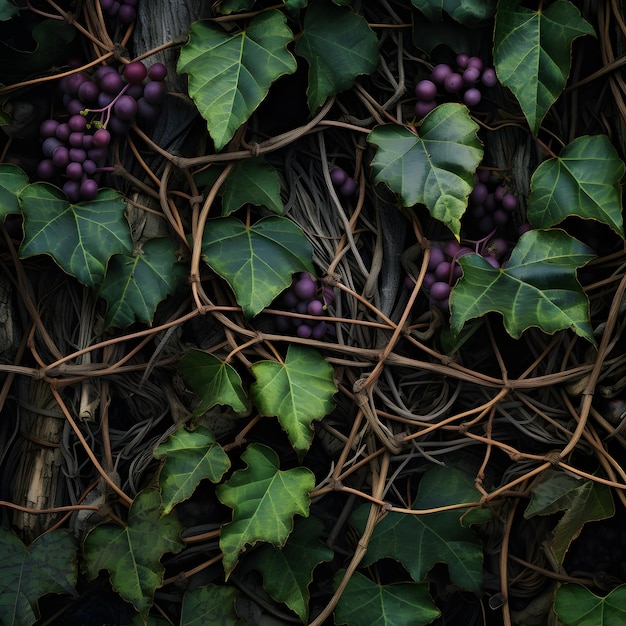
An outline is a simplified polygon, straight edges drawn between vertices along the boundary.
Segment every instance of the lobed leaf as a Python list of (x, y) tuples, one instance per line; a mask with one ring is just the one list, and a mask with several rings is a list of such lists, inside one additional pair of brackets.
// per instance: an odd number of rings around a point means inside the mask
[(233, 136), (235, 132), (250, 116), (266, 96), (272, 83), (282, 75), (293, 73), (296, 69), (296, 61), (286, 47), (293, 39), (293, 34), (286, 24), (286, 17), (278, 10), (267, 10), (259, 13), (251, 19), (246, 29), (230, 33), (214, 22), (204, 21), (194, 22), (191, 27), (188, 41), (181, 51), (177, 67), (177, 72), (188, 74), (189, 80), (188, 90), (200, 113), (208, 121), (208, 129), (217, 151), (221, 150)]
[(270, 304), (280, 292), (287, 288), (292, 282), (291, 274), (300, 271), (315, 272), (311, 261), (312, 245), (300, 228), (289, 219), (278, 217), (265, 218), (250, 226), (233, 217), (222, 217), (209, 220), (203, 234), (202, 251), (205, 261), (231, 285), (238, 303), (247, 317), (253, 317)]
[(153, 454), (155, 458), (166, 458), (159, 475), (159, 483), (161, 491), (163, 514), (168, 515), (175, 505), (191, 497), (201, 480), (207, 479), (214, 483), (219, 482), (230, 467), (230, 460), (227, 454), (215, 439), (213, 433), (201, 425), (193, 430), (182, 427), (175, 432), (164, 442), (158, 445)]
[(441, 22), (446, 14), (459, 23), (472, 26), (493, 18), (496, 7), (496, 0), (411, 0), (411, 3), (417, 8), (432, 22)]
[(494, 311), (502, 314), (507, 332), (514, 338), (519, 338), (523, 331), (531, 327), (537, 327), (549, 334), (564, 329), (572, 329), (575, 333), (595, 344), (589, 316), (589, 303), (576, 277), (576, 270), (595, 257), (594, 251), (562, 231), (554, 230), (531, 230), (522, 235), (512, 252), (505, 268), (494, 268), (482, 257), (476, 254), (469, 254), (458, 259), (464, 273), (451, 293), (450, 303), (452, 331), (457, 335), (468, 320)]
[(372, 73), (378, 66), (379, 61), (378, 42), (376, 35), (369, 27), (365, 19), (347, 7), (340, 7), (325, 0), (318, 0), (307, 8), (304, 18), (303, 31), (296, 43), (295, 52), (306, 59), (309, 67), (307, 97), (310, 112), (315, 113), (328, 97), (351, 87), (359, 75)]
[(604, 597), (597, 596), (584, 586), (577, 584), (567, 583), (559, 586), (555, 595), (554, 610), (563, 626), (618, 626), (626, 622), (626, 585), (622, 585), (614, 589)]
[(20, 207), (18, 198), (20, 193), (29, 183), (28, 177), (22, 169), (12, 164), (0, 164), (0, 222), (4, 220), (8, 214), (16, 214), (20, 212)]
[(223, 626), (240, 626), (245, 622), (237, 616), (236, 607), (236, 589), (228, 586), (211, 584), (186, 591), (183, 597), (181, 623), (185, 626), (206, 626), (216, 624)]
[(542, 10), (530, 10), (522, 5), (522, 0), (499, 0), (496, 14), (493, 55), (496, 72), (500, 82), (511, 90), (519, 102), (532, 132), (536, 134), (543, 119), (564, 88), (570, 71), (572, 42), (582, 35), (596, 35), (592, 26), (582, 18), (577, 8), (567, 0), (557, 0)]
[(131, 254), (132, 242), (129, 227), (124, 217), (125, 203), (118, 193), (110, 189), (101, 190), (94, 201), (71, 204), (59, 189), (46, 183), (35, 183), (23, 188), (19, 198), (24, 220), (24, 239), (20, 248), (20, 259), (40, 254), (49, 254), (65, 272), (72, 275), (85, 285), (94, 288), (102, 282), (108, 261), (115, 254)]
[(591, 219), (605, 223), (624, 239), (622, 211), (621, 180), (624, 174), (624, 164), (619, 157), (616, 150), (605, 135), (578, 137), (564, 148), (558, 157), (547, 160), (538, 166), (531, 178), (531, 189), (528, 201), (527, 214), (528, 221), (536, 228), (549, 228), (562, 222), (566, 217), (574, 215), (586, 219)]
[(252, 364), (252, 370), (257, 382), (252, 384), (250, 391), (256, 407), (262, 416), (277, 416), (281, 425), (286, 432), (293, 447), (299, 453), (307, 452), (313, 437), (312, 421), (322, 419), (334, 408), (333, 397), (337, 390), (333, 377), (334, 369), (318, 351), (309, 347), (292, 344), (288, 348), (285, 362), (263, 361)]
[(282, 546), (293, 529), (293, 516), (297, 514), (307, 518), (309, 514), (309, 492), (315, 487), (315, 477), (308, 468), (301, 467), (280, 471), (278, 455), (270, 448), (260, 444), (251, 444), (244, 452), (241, 458), (247, 465), (246, 469), (236, 471), (228, 481), (217, 486), (216, 493), (221, 502), (233, 509), (233, 520), (222, 528), (220, 539), (220, 547), (224, 554), (223, 565), (227, 578), (237, 563), (239, 555), (247, 545), (253, 545), (260, 541), (271, 543), (276, 546)]
[(446, 103), (437, 107), (424, 118), (418, 133), (406, 127), (393, 124), (376, 127), (368, 136), (368, 141), (377, 147), (372, 166), (375, 184), (382, 182), (399, 195), (403, 206), (410, 206), (420, 203), (425, 205), (433, 217), (441, 221), (458, 237), (460, 233), (460, 220), (467, 207), (468, 197), (474, 186), (473, 174), (482, 159), (483, 151), (477, 135), (478, 126), (470, 117), (465, 105)]

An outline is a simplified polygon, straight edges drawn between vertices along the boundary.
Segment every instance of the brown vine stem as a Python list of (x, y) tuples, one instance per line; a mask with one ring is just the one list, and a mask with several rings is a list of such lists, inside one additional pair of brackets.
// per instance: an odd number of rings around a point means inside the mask
[(131, 505), (133, 501), (126, 493), (117, 486), (101, 465), (88, 444), (66, 405), (54, 385), (50, 385), (50, 389), (64, 415), (68, 421), (75, 434), (89, 458), (98, 472), (109, 486), (127, 506)]

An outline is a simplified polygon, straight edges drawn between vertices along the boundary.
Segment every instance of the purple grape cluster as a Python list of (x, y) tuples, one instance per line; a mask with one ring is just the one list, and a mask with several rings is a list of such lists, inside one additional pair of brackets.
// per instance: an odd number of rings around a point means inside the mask
[(105, 16), (118, 19), (121, 24), (128, 25), (134, 22), (136, 18), (136, 7), (138, 3), (138, 0), (100, 0), (100, 5)]
[(336, 166), (331, 169), (330, 174), (331, 180), (340, 195), (347, 198), (352, 196), (357, 192), (358, 186), (357, 182), (342, 168), (338, 166)]
[(334, 291), (328, 286), (323, 285), (313, 276), (308, 271), (295, 274), (292, 283), (277, 299), (272, 308), (304, 316), (304, 317), (281, 315), (273, 316), (275, 330), (283, 334), (294, 334), (303, 338), (321, 339), (328, 333), (330, 329), (327, 323), (323, 318), (326, 314), (327, 306), (334, 302)]
[(518, 206), (516, 197), (506, 189), (499, 177), (485, 168), (478, 170), (474, 176), (475, 184), (473, 189), (468, 198), (468, 210), (466, 214), (481, 237), (501, 229), (508, 223), (513, 213), (517, 210)]
[(91, 76), (83, 72), (72, 74), (62, 79), (60, 86), (65, 113), (57, 119), (46, 119), (40, 126), (43, 157), (37, 169), (38, 176), (44, 180), (59, 180), (66, 195), (71, 202), (94, 199), (98, 191), (98, 175), (104, 166), (112, 136), (126, 134), (136, 116), (149, 120), (155, 118), (166, 95), (166, 89), (163, 83), (168, 69), (161, 63), (155, 63), (148, 69), (140, 60), (126, 64), (122, 75), (111, 66), (102, 66)]
[(486, 66), (485, 62), (479, 57), (461, 53), (456, 56), (456, 67), (443, 63), (435, 65), (432, 69), (430, 78), (421, 80), (416, 84), (415, 91), (416, 98), (415, 111), (417, 117), (422, 118), (437, 106), (437, 96), (451, 97), (455, 96), (459, 98), (469, 107), (473, 107), (479, 104), (482, 98), (482, 87), (491, 88), (497, 84), (497, 78), (494, 68)]

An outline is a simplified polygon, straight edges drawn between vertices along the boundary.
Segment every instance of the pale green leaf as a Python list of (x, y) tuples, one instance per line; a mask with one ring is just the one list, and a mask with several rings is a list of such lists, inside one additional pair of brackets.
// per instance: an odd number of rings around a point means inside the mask
[(495, 311), (502, 314), (507, 332), (514, 338), (519, 338), (523, 331), (531, 327), (537, 327), (549, 334), (565, 329), (571, 329), (578, 335), (594, 343), (593, 333), (589, 316), (589, 303), (576, 276), (576, 270), (595, 257), (594, 251), (562, 231), (554, 230), (530, 230), (520, 238), (504, 268), (494, 268), (482, 257), (476, 254), (465, 255), (458, 260), (463, 270), (463, 275), (453, 290), (450, 298), (451, 326), (454, 333), (458, 334), (468, 320)]
[(286, 47), (293, 40), (293, 34), (286, 24), (286, 17), (280, 12), (273, 9), (259, 13), (251, 19), (245, 29), (229, 32), (214, 22), (200, 21), (192, 24), (188, 41), (181, 51), (177, 68), (177, 72), (189, 75), (189, 94), (196, 104), (201, 115), (207, 120), (209, 132), (218, 151), (225, 146), (237, 130), (250, 116), (266, 96), (272, 83), (282, 75), (293, 73), (296, 69), (296, 61)]
[(403, 126), (393, 124), (376, 127), (368, 136), (368, 141), (378, 148), (371, 164), (375, 183), (384, 183), (399, 195), (403, 206), (410, 206), (420, 203), (426, 206), (434, 218), (441, 221), (458, 237), (460, 232), (460, 220), (467, 207), (468, 197), (474, 186), (473, 174), (483, 158), (483, 150), (477, 135), (478, 126), (470, 117), (465, 105), (446, 103), (437, 107), (424, 118), (418, 132)]
[(28, 177), (23, 170), (16, 166), (11, 164), (0, 164), (0, 223), (7, 215), (21, 212), (18, 198), (19, 194), (28, 184)]
[(256, 380), (250, 390), (257, 408), (261, 415), (270, 416), (277, 416), (281, 425), (286, 432), (294, 449), (299, 453), (307, 452), (313, 437), (312, 421), (322, 419), (334, 408), (333, 397), (337, 390), (333, 379), (334, 369), (319, 352), (310, 347), (293, 344), (288, 347), (285, 362), (260, 361), (252, 365), (252, 370)]
[(301, 467), (280, 471), (278, 455), (270, 448), (260, 444), (251, 444), (242, 455), (242, 460), (247, 464), (245, 469), (236, 471), (228, 481), (217, 486), (216, 493), (221, 502), (233, 509), (233, 520), (222, 528), (220, 539), (220, 547), (224, 554), (223, 565), (227, 578), (237, 563), (240, 553), (249, 545), (253, 545), (260, 541), (267, 542), (277, 546), (283, 546), (293, 528), (293, 518), (296, 513), (306, 518), (309, 514), (309, 492), (315, 487), (315, 477), (309, 469)]
[(626, 621), (626, 585), (622, 585), (614, 589), (604, 597), (599, 597), (582, 585), (569, 583), (560, 585), (555, 594), (554, 610), (563, 626), (622, 626)]
[(221, 585), (208, 585), (187, 591), (183, 597), (181, 621), (181, 626), (210, 626), (214, 625), (227, 626), (241, 626), (244, 622), (236, 614), (236, 590), (232, 587)]
[(155, 449), (153, 454), (157, 458), (166, 457), (159, 475), (159, 484), (161, 489), (163, 513), (168, 514), (176, 504), (189, 498), (193, 493), (201, 480), (207, 479), (214, 483), (219, 482), (230, 467), (230, 459), (221, 446), (217, 443), (213, 434), (202, 425), (192, 430), (183, 427), (174, 432), (169, 438)]

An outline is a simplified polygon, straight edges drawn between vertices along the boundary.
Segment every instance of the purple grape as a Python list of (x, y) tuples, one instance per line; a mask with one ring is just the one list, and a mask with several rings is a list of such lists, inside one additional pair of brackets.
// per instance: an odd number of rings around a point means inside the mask
[(136, 100), (139, 100), (144, 94), (144, 84), (131, 84), (127, 86), (125, 94), (131, 97)]
[(347, 180), (348, 176), (347, 172), (342, 168), (338, 167), (334, 167), (330, 172), (330, 177), (333, 184), (337, 186), (340, 186)]
[(466, 69), (468, 64), (468, 63), (470, 56), (464, 53), (461, 53), (456, 56), (456, 62), (457, 66), (461, 69)]
[(148, 77), (152, 80), (162, 82), (166, 77), (168, 72), (166, 67), (164, 63), (157, 62), (152, 65), (148, 70)]
[(474, 56), (469, 58), (467, 66), (469, 68), (475, 68), (482, 72), (483, 68), (484, 68), (484, 64), (483, 60), (479, 57)]
[(67, 166), (65, 172), (66, 176), (71, 180), (78, 181), (82, 178), (83, 173), (83, 169), (81, 164), (76, 162), (70, 162)]
[(459, 242), (453, 239), (446, 242), (443, 247), (443, 250), (447, 257), (451, 258), (455, 258), (455, 257), (461, 248), (461, 246)]
[(302, 338), (307, 338), (311, 337), (312, 333), (312, 328), (308, 325), (306, 323), (302, 323), (297, 327), (296, 332), (297, 335)]
[(95, 147), (87, 151), (87, 158), (96, 162), (103, 160), (107, 155), (107, 150), (104, 148)]
[(66, 105), (66, 109), (68, 113), (72, 116), (78, 116), (84, 109), (84, 105), (79, 99), (75, 98), (69, 101)]
[(167, 91), (163, 83), (156, 81), (151, 81), (146, 84), (144, 88), (144, 96), (147, 101), (151, 104), (158, 105), (162, 103), (165, 98)]
[(450, 276), (452, 264), (448, 261), (443, 261), (435, 268), (434, 273), (436, 279), (440, 281), (445, 281), (447, 282)]
[(468, 85), (472, 85), (476, 83), (480, 77), (480, 70), (474, 67), (471, 67), (466, 69), (463, 73), (463, 78), (464, 82)]
[(98, 183), (94, 180), (89, 178), (85, 178), (80, 185), (80, 195), (83, 200), (92, 200), (96, 198), (98, 191)]
[(67, 94), (73, 97), (77, 96), (78, 90), (81, 85), (85, 82), (90, 80), (85, 74), (81, 73), (76, 73), (67, 77), (62, 84), (62, 87)]
[(115, 17), (117, 14), (121, 5), (120, 1), (114, 0), (109, 11), (109, 15)]
[(86, 150), (88, 150), (92, 148), (94, 144), (93, 143), (93, 135), (91, 135), (87, 134), (83, 136), (82, 146), (81, 147)]
[(111, 137), (109, 131), (103, 128), (99, 128), (93, 135), (93, 145), (97, 148), (105, 148), (109, 145)]
[(67, 123), (60, 123), (57, 127), (55, 134), (57, 138), (61, 141), (68, 141), (71, 130)]
[(137, 101), (137, 114), (142, 118), (148, 120), (153, 120), (157, 118), (159, 114), (159, 110), (155, 105), (151, 104), (143, 97)]
[(82, 164), (83, 168), (83, 170), (88, 176), (92, 176), (97, 170), (97, 165), (93, 160), (89, 159), (85, 159)]
[(63, 145), (63, 144), (58, 138), (54, 137), (49, 137), (44, 140), (42, 144), (42, 150), (44, 157), (51, 158), (55, 150)]
[(116, 71), (106, 73), (102, 78), (100, 82), (100, 86), (102, 90), (108, 94), (115, 96), (120, 92), (124, 85), (123, 79)]
[(114, 2), (114, 0), (100, 0), (100, 4), (104, 12), (109, 12)]
[(424, 101), (418, 100), (415, 105), (415, 111), (416, 115), (420, 118), (425, 117), (429, 113), (436, 108), (437, 104), (436, 100)]
[(52, 156), (52, 160), (55, 166), (60, 168), (64, 168), (68, 165), (69, 161), (69, 152), (68, 148), (64, 146), (59, 146), (54, 152)]
[(489, 67), (484, 70), (482, 74), (481, 80), (484, 86), (488, 88), (494, 87), (498, 82), (496, 74), (494, 68)]
[(313, 299), (308, 302), (307, 308), (307, 313), (311, 315), (322, 315), (324, 312), (324, 306), (321, 300)]
[(131, 96), (121, 95), (115, 102), (113, 106), (113, 111), (118, 118), (123, 121), (129, 121), (133, 119), (137, 112), (137, 103)]
[(452, 277), (451, 281), (453, 285), (462, 275), (462, 270), (461, 266), (457, 263), (455, 263), (452, 270)]
[(492, 217), (493, 221), (496, 226), (504, 226), (508, 221), (508, 216), (507, 212), (502, 209), (498, 209), (493, 212)]
[(121, 23), (128, 25), (133, 23), (136, 17), (136, 12), (135, 8), (127, 4), (122, 4), (119, 8), (118, 14), (118, 18)]
[(325, 321), (321, 321), (313, 326), (311, 334), (311, 338), (318, 340), (322, 339), (325, 335), (327, 331), (327, 325)]
[(83, 143), (84, 133), (82, 132), (72, 132), (69, 137), (68, 140), (69, 145), (74, 148), (78, 148), (82, 147)]
[(444, 89), (449, 93), (457, 93), (462, 89), (463, 85), (463, 77), (459, 74), (453, 72), (447, 76), (444, 82)]
[(433, 300), (440, 302), (447, 300), (450, 294), (451, 289), (448, 282), (440, 281), (436, 281), (430, 288), (430, 295)]
[(97, 99), (100, 92), (100, 89), (94, 81), (90, 80), (81, 84), (78, 90), (77, 96), (83, 103), (88, 104), (93, 104), (97, 102)]
[(491, 256), (487, 256), (489, 257), (483, 257), (491, 266), (499, 270), (500, 266), (500, 265), (499, 261), (495, 258)]
[(290, 321), (288, 317), (283, 315), (277, 315), (274, 319), (274, 324), (276, 329), (278, 333), (286, 333), (289, 329), (290, 325)]
[(428, 263), (428, 270), (432, 271), (434, 272), (437, 266), (445, 260), (445, 255), (441, 247), (437, 245), (431, 245), (430, 255)]
[(480, 102), (482, 97), (480, 90), (476, 88), (471, 88), (466, 90), (463, 96), (463, 102), (469, 107), (477, 106)]
[(352, 178), (348, 177), (344, 183), (339, 187), (339, 192), (342, 196), (347, 197), (354, 195), (358, 188), (356, 181)]
[(102, 91), (98, 96), (97, 101), (97, 107), (103, 109), (110, 105), (113, 100), (114, 100), (115, 96), (106, 92)]
[(437, 280), (435, 276), (432, 272), (426, 272), (424, 276), (423, 282), (422, 284), (424, 288), (429, 289), (430, 289), (435, 282), (437, 282)]
[(59, 125), (59, 121), (52, 119), (48, 119), (41, 123), (40, 128), (40, 135), (43, 139), (52, 137), (56, 136), (56, 130)]
[(125, 66), (124, 71), (124, 77), (128, 83), (133, 84), (138, 84), (142, 83), (147, 76), (148, 72), (144, 64), (140, 61), (132, 61)]
[(108, 123), (108, 128), (113, 134), (122, 136), (127, 134), (130, 128), (129, 122), (121, 120), (119, 118), (112, 116)]
[(462, 246), (456, 255), (456, 259), (458, 259), (465, 255), (474, 253), (474, 251), (470, 248), (466, 246)]
[(52, 160), (48, 159), (43, 159), (38, 165), (37, 169), (37, 173), (40, 178), (44, 180), (49, 180), (53, 178), (56, 174), (56, 169)]
[(310, 301), (306, 300), (303, 300), (298, 302), (295, 308), (295, 311), (300, 314), (304, 314), (307, 313), (308, 302)]
[(114, 67), (108, 66), (100, 66), (96, 71), (93, 77), (96, 82), (101, 86), (101, 82), (104, 77), (105, 76), (110, 73), (118, 74)]
[(501, 204), (503, 209), (510, 212), (515, 211), (517, 207), (517, 202), (516, 198), (513, 194), (509, 193), (505, 193), (502, 198)]
[(487, 244), (486, 248), (488, 255), (493, 257), (499, 260), (505, 255), (506, 255), (509, 249), (508, 243), (503, 238), (499, 237), (493, 237)]
[(80, 184), (78, 181), (70, 180), (65, 182), (63, 186), (63, 190), (66, 195), (68, 199), (71, 203), (75, 203), (79, 202), (81, 198), (80, 189)]
[(81, 164), (87, 158), (87, 154), (85, 150), (81, 148), (70, 148), (69, 153), (69, 157), (71, 161)]
[(439, 64), (434, 67), (431, 74), (432, 79), (435, 83), (442, 86), (445, 80), (453, 71), (449, 65), (445, 64)]
[(501, 203), (504, 193), (504, 188), (502, 185), (498, 185), (495, 189), (493, 193), (494, 193), (494, 197), (497, 203)]
[(472, 204), (478, 205), (482, 205), (486, 200), (489, 192), (488, 188), (485, 184), (481, 182), (477, 182), (474, 187), (470, 194), (469, 199)]
[(304, 273), (296, 282), (294, 285), (294, 291), (299, 298), (303, 300), (308, 300), (314, 297), (317, 291), (317, 283), (308, 273)]
[(419, 100), (428, 101), (434, 100), (437, 94), (437, 87), (433, 81), (427, 80), (422, 80), (417, 83), (415, 90), (415, 95)]
[(488, 212), (492, 212), (495, 210), (496, 204), (495, 197), (493, 193), (488, 193), (484, 203), (485, 207), (486, 208)]

